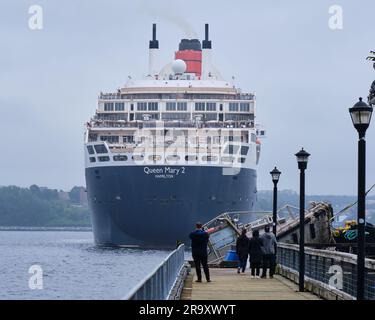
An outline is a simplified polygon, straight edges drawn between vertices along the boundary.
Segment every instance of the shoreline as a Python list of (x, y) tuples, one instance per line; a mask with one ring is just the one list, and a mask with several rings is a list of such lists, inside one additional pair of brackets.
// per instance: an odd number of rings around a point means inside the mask
[(41, 227), (21, 226), (0, 226), (0, 231), (77, 231), (92, 232), (92, 228), (90, 227), (80, 227), (76, 226), (66, 227)]

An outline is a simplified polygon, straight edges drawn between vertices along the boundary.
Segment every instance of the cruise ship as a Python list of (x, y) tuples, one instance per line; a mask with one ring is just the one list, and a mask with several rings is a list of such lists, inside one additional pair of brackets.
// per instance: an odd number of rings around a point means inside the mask
[(212, 43), (209, 39), (209, 25), (205, 24), (205, 38), (202, 42), (197, 39), (182, 39), (171, 61), (162, 66), (158, 65), (159, 42), (156, 37), (156, 24), (152, 29), (152, 39), (149, 43), (149, 61), (147, 74), (139, 80), (128, 77), (126, 84), (112, 92), (99, 94), (95, 115), (86, 124), (84, 142), (86, 184), (95, 241), (97, 245), (129, 246), (159, 248), (175, 246), (178, 241), (188, 242), (188, 236), (197, 221), (206, 222), (223, 212), (251, 211), (256, 200), (256, 169), (260, 154), (260, 140), (266, 133), (256, 122), (255, 111), (255, 93), (243, 92), (231, 81), (224, 80), (211, 61)]

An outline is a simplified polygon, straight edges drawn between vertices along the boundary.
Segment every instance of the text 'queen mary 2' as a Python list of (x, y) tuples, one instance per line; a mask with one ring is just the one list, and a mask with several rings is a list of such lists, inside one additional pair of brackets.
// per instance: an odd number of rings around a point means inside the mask
[(257, 127), (255, 119), (255, 94), (243, 93), (233, 83), (223, 80), (216, 68), (211, 64), (211, 42), (208, 38), (208, 24), (205, 30), (205, 40), (201, 42), (197, 39), (182, 39), (173, 61), (159, 69), (156, 62), (159, 44), (156, 38), (156, 25), (153, 24), (153, 37), (149, 46), (149, 74), (141, 80), (134, 80), (130, 77), (125, 85), (111, 93), (100, 93), (96, 113), (86, 125), (85, 140), (85, 174), (95, 242), (101, 245), (119, 245), (123, 246), (164, 247), (174, 246), (177, 240), (186, 241), (196, 221), (206, 222), (221, 213), (229, 211), (248, 211), (252, 209), (256, 196), (256, 167), (259, 159), (260, 143), (258, 138), (265, 133)]

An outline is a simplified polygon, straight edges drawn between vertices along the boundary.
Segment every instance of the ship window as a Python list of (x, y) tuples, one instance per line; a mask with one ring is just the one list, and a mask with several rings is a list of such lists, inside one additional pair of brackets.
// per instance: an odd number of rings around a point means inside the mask
[(125, 155), (116, 155), (118, 156), (114, 156), (113, 159), (115, 161), (127, 161), (128, 159), (129, 158)]
[(103, 153), (107, 153), (107, 151), (106, 147), (102, 144), (98, 145), (96, 145), (94, 146), (96, 153), (102, 154)]
[(180, 160), (180, 157), (177, 155), (168, 155), (166, 158), (167, 161), (176, 161)]
[(115, 105), (115, 111), (124, 111), (124, 103), (122, 102), (116, 102)]
[(160, 161), (161, 160), (161, 156), (159, 155), (151, 155), (147, 158), (149, 158), (149, 160), (154, 161)]
[(251, 135), (251, 140), (252, 142), (256, 142), (256, 136), (253, 132)]
[(238, 158), (238, 163), (245, 163), (246, 159), (247, 158)]
[(224, 153), (227, 154), (236, 154), (238, 152), (239, 148), (239, 146), (233, 145), (229, 145), (225, 148)]
[(95, 153), (94, 152), (93, 146), (89, 145), (91, 146), (87, 146), (88, 153), (91, 155)]
[(145, 102), (138, 102), (137, 105), (137, 110), (140, 111), (146, 111), (147, 109), (147, 103)]
[(190, 118), (190, 114), (188, 113), (162, 113), (162, 120), (166, 121), (173, 120), (181, 120), (181, 121), (185, 120), (189, 120)]
[(109, 113), (102, 113), (104, 114), (99, 114), (96, 116), (98, 120), (125, 120), (127, 119), (127, 115), (124, 113), (113, 113), (107, 114)]
[(166, 110), (169, 111), (175, 111), (176, 109), (176, 102), (167, 102), (166, 105)]
[(144, 156), (142, 155), (133, 155), (132, 158), (134, 161), (142, 161), (144, 158)]
[(242, 155), (246, 156), (248, 152), (249, 148), (248, 146), (241, 146), (241, 155)]
[(136, 120), (145, 120), (145, 116), (151, 120), (159, 120), (159, 113), (136, 113)]
[(234, 161), (234, 157), (226, 156), (225, 156), (221, 158), (222, 162), (233, 163)]
[(119, 136), (100, 136), (100, 140), (102, 141), (106, 141), (110, 143), (119, 143)]
[(98, 157), (98, 159), (101, 163), (102, 162), (110, 161), (110, 160), (109, 156), (102, 156)]
[(217, 113), (212, 113), (208, 114), (204, 114), (204, 120), (207, 121), (217, 120)]
[(187, 102), (178, 102), (177, 105), (177, 110), (180, 111), (187, 111)]
[(89, 133), (89, 135), (88, 139), (89, 137), (88, 141), (91, 142), (97, 141), (97, 134), (91, 133)]
[(90, 157), (89, 159), (91, 163), (96, 162), (96, 161), (95, 157)]
[(202, 161), (213, 162), (218, 160), (218, 157), (216, 156), (203, 156), (202, 159)]
[(229, 103), (229, 111), (238, 111), (238, 103)]
[(235, 121), (249, 121), (254, 119), (253, 114), (230, 114), (230, 113), (225, 115), (225, 119), (226, 121), (230, 120)]
[(217, 118), (217, 113), (208, 113), (202, 114), (194, 113), (193, 116), (193, 118), (200, 116), (203, 121), (210, 121), (215, 120), (216, 122)]
[(198, 157), (196, 156), (191, 155), (187, 155), (186, 157), (185, 155), (185, 161), (197, 161)]
[(123, 136), (123, 142), (126, 143), (134, 143), (134, 136), (130, 135), (131, 136), (127, 135), (129, 136)]
[(245, 112), (249, 112), (250, 110), (250, 104), (248, 103), (240, 103), (240, 111)]
[(148, 110), (151, 111), (157, 111), (158, 109), (158, 103), (156, 102), (149, 102), (148, 105)]
[(203, 102), (196, 102), (195, 105), (195, 110), (198, 111), (205, 111), (205, 103)]
[(108, 103), (104, 103), (104, 111), (113, 111), (114, 104), (112, 103), (114, 102), (106, 102)]
[(206, 110), (209, 111), (216, 111), (216, 103), (214, 102), (207, 102), (206, 106)]

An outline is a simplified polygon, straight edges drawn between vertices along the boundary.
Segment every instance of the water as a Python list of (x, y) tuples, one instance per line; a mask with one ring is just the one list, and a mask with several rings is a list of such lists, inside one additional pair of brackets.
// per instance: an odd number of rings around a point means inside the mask
[[(0, 299), (120, 299), (136, 285), (142, 279), (157, 267), (168, 254), (168, 251), (142, 250), (118, 248), (101, 248), (94, 246), (92, 232), (18, 231), (0, 231), (0, 261), (1, 265), (0, 280)], [(29, 271), (31, 265), (40, 265), (43, 271), (43, 289), (30, 289), (29, 280), (32, 275)]]

